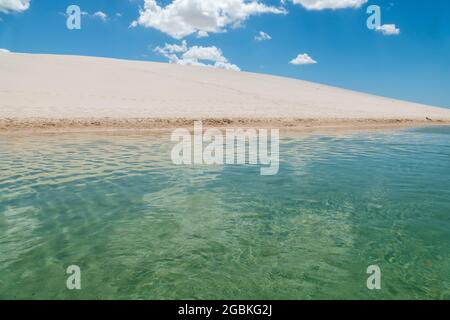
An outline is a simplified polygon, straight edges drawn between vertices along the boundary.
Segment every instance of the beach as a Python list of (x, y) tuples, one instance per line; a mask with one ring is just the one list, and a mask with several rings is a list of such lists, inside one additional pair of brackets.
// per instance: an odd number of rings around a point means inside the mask
[(225, 316), (285, 318), (304, 310), (302, 301), (450, 300), (450, 74), (449, 1), (437, 0), (431, 6), (419, 1), (321, 0), (185, 0), (75, 1), (0, 0), (0, 301), (21, 300), (146, 301), (151, 313), (212, 319)]
[[(210, 68), (86, 57), (0, 53), (0, 253), (0, 299), (195, 299), (449, 299), (449, 253), (450, 171), (450, 110), (400, 101), (292, 79)], [(217, 160), (212, 162), (205, 137), (198, 145), (194, 136), (184, 135), (194, 146), (185, 163), (172, 155), (179, 142), (173, 140), (174, 127), (196, 131), (193, 123), (200, 119), (204, 128), (217, 127), (214, 140), (221, 139)], [(236, 144), (236, 162), (234, 156), (234, 139), (228, 147), (227, 133), (234, 127), (263, 128), (258, 130), (258, 148)], [(382, 271), (382, 290), (368, 290), (368, 266), (378, 266)], [(81, 289), (72, 289), (67, 283), (72, 266), (81, 271)], [(238, 163), (239, 156), (248, 150), (248, 163)], [(270, 130), (270, 142), (260, 134)], [(232, 150), (232, 162), (227, 161), (227, 150)]]
[(36, 130), (123, 129), (146, 129), (191, 126), (194, 120), (202, 120), (206, 126), (235, 126), (307, 128), (325, 128), (330, 127), (363, 128), (418, 126), (450, 123), (450, 109), (439, 108), (356, 92), (304, 81), (260, 74), (222, 70), (205, 67), (185, 66), (159, 63), (75, 56), (0, 53), (0, 130)]

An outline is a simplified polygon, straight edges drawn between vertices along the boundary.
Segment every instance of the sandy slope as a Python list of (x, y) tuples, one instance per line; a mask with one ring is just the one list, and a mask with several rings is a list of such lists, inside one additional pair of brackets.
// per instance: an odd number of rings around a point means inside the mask
[(450, 109), (443, 109), (364, 94), (303, 81), (257, 74), (220, 70), (210, 68), (182, 66), (147, 62), (141, 62), (88, 57), (17, 54), (0, 53), (0, 121), (12, 124), (38, 122), (42, 124), (53, 119), (60, 123), (72, 119), (82, 122), (98, 124), (105, 120), (114, 125), (113, 119), (131, 124), (138, 118), (148, 121), (158, 119), (257, 119), (282, 119), (288, 121), (295, 119), (315, 119), (319, 121), (351, 121), (364, 119), (373, 121), (408, 120), (424, 121), (428, 119), (450, 121)]

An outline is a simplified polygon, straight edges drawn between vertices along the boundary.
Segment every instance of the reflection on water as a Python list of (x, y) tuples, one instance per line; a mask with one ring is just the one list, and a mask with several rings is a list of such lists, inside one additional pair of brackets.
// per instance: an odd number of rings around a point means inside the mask
[[(78, 298), (161, 299), (174, 298), (193, 299), (244, 298), (303, 299), (326, 298), (450, 298), (450, 130), (445, 127), (371, 133), (356, 133), (344, 136), (319, 135), (299, 136), (282, 134), (280, 173), (275, 176), (260, 176), (258, 166), (190, 167), (172, 165), (170, 158), (171, 145), (166, 134), (69, 134), (26, 136), (0, 136), (0, 298)], [(367, 266), (378, 264), (382, 271), (382, 290), (374, 293), (366, 288)], [(82, 291), (66, 290), (66, 268), (73, 264), (81, 266)]]

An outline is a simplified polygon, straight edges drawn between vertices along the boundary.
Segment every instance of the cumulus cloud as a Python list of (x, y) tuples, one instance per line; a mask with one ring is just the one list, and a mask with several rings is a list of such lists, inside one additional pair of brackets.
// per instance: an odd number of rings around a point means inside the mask
[(6, 49), (0, 48), (0, 53), (10, 53), (10, 51)]
[(368, 0), (290, 0), (295, 4), (299, 4), (308, 10), (318, 10), (333, 9), (331, 10), (350, 8), (359, 8), (364, 4), (368, 2)]
[(313, 60), (308, 54), (304, 53), (305, 54), (300, 54), (294, 59), (290, 61), (290, 64), (297, 65), (302, 65), (317, 64), (317, 61)]
[(189, 47), (184, 39), (181, 44), (166, 44), (162, 47), (155, 47), (154, 51), (162, 55), (168, 59), (170, 63), (184, 65), (188, 65), (212, 67), (229, 70), (240, 71), (239, 67), (233, 64), (229, 63), (227, 59), (223, 55), (222, 51), (218, 48), (214, 46), (205, 47), (201, 46), (195, 46)]
[(28, 9), (30, 5), (30, 0), (0, 0), (0, 12), (6, 13), (15, 12), (22, 12)]
[(255, 40), (260, 41), (272, 40), (271, 39), (273, 38), (270, 35), (262, 31), (260, 31), (260, 32), (256, 37), (255, 35)]
[(382, 33), (384, 35), (388, 36), (399, 35), (400, 33), (400, 29), (395, 26), (397, 25), (393, 24), (384, 24), (384, 25), (377, 27), (375, 30)]
[(167, 34), (176, 39), (181, 39), (189, 35), (197, 33), (201, 38), (208, 33), (215, 33), (226, 32), (227, 26), (238, 27), (251, 16), (255, 15), (268, 13), (275, 14), (287, 14), (284, 8), (265, 5), (257, 0), (174, 0), (164, 7), (160, 6), (156, 0), (144, 0), (144, 8), (140, 10), (140, 14), (138, 19), (132, 22), (131, 27), (141, 26), (156, 29)]
[(197, 38), (204, 38), (209, 37), (209, 34), (205, 31), (201, 30), (197, 32)]
[(105, 22), (108, 18), (108, 15), (101, 11), (98, 11), (93, 14), (93, 17), (99, 18), (101, 20)]

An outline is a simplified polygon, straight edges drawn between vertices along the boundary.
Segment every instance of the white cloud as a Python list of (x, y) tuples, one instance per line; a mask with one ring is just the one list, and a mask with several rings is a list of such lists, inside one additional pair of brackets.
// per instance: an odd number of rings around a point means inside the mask
[(0, 53), (10, 53), (12, 52), (6, 49), (0, 48)]
[(260, 35), (255, 36), (255, 40), (260, 41), (270, 40), (273, 38), (270, 35), (262, 31), (258, 34)]
[(98, 18), (105, 22), (108, 18), (108, 15), (101, 11), (98, 11), (94, 13), (93, 16), (94, 17)]
[(299, 4), (308, 10), (321, 10), (330, 9), (337, 10), (335, 9), (355, 8), (359, 8), (364, 4), (368, 2), (368, 0), (290, 0), (295, 4)]
[(154, 50), (168, 59), (170, 63), (184, 65), (188, 65), (212, 67), (236, 71), (240, 71), (239, 67), (233, 64), (229, 63), (227, 59), (223, 55), (222, 51), (218, 48), (214, 46), (207, 47), (197, 46), (188, 47), (187, 42), (183, 40), (181, 44), (166, 44), (162, 47), (156, 47)]
[(192, 61), (202, 60), (216, 62), (225, 62), (227, 61), (225, 57), (223, 57), (221, 50), (214, 46), (208, 47), (194, 46), (190, 48), (189, 49), (189, 50), (182, 55), (182, 59)]
[(13, 12), (22, 12), (28, 9), (30, 5), (30, 0), (0, 0), (0, 12), (6, 13)]
[(317, 64), (317, 61), (313, 60), (308, 54), (304, 53), (305, 54), (300, 54), (294, 59), (290, 61), (290, 64), (297, 65), (302, 65)]
[(187, 44), (186, 40), (182, 41), (181, 45), (173, 44), (168, 44), (166, 43), (164, 47), (156, 47), (154, 51), (166, 56), (167, 53), (179, 53), (186, 52), (188, 49)]
[(209, 34), (205, 31), (201, 30), (197, 32), (197, 38), (204, 38), (209, 37)]
[(265, 13), (278, 14), (287, 14), (286, 10), (280, 7), (268, 6), (255, 0), (174, 0), (163, 8), (154, 0), (144, 0), (144, 8), (140, 10), (140, 15), (138, 19), (132, 22), (131, 27), (142, 26), (150, 28), (154, 28), (168, 34), (174, 38), (180, 39), (192, 34), (197, 33), (203, 37), (206, 33), (215, 33), (226, 32), (227, 26), (238, 27), (251, 16)]
[(380, 32), (384, 35), (388, 36), (395, 35), (399, 35), (400, 33), (400, 29), (395, 26), (397, 25), (393, 24), (385, 24), (376, 28), (376, 31)]

